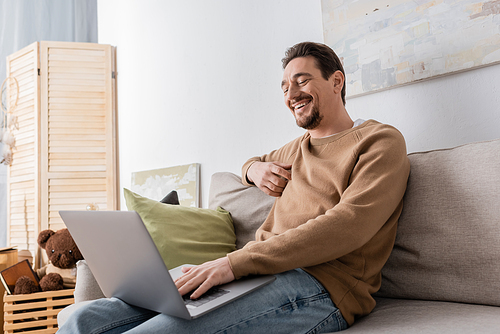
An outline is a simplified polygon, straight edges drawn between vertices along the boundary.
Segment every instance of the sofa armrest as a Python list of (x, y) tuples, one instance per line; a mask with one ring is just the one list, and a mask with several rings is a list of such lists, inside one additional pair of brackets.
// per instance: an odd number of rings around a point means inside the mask
[(82, 260), (77, 262), (77, 273), (75, 291), (74, 293), (75, 303), (79, 303), (84, 301), (97, 299), (105, 297), (103, 293), (93, 275), (85, 260)]
[(105, 297), (88, 265), (84, 259), (76, 263), (77, 269), (76, 284), (74, 294), (74, 304), (68, 306), (59, 312), (57, 316), (58, 325), (60, 328), (74, 312), (81, 307), (89, 303), (93, 300)]

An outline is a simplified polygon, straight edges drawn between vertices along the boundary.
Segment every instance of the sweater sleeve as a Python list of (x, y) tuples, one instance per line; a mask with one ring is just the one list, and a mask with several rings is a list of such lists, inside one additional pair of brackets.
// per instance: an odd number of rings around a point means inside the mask
[(252, 274), (274, 274), (297, 268), (308, 267), (336, 260), (362, 247), (379, 232), (394, 214), (399, 215), (409, 173), (409, 162), (406, 152), (406, 145), (401, 134), (396, 130), (387, 129), (360, 139), (353, 152), (354, 163), (348, 185), (341, 195), (340, 202), (320, 215), (296, 227), (268, 237), (263, 241), (250, 242), (243, 248), (227, 255), (236, 278)]

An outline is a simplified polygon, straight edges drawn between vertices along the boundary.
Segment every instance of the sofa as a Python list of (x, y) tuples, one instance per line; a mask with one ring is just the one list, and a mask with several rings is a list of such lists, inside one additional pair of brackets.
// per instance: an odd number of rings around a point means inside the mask
[[(349, 334), (366, 333), (500, 333), (500, 139), (469, 144), (449, 149), (436, 150), (409, 154), (411, 170), (393, 251), (382, 272), (382, 283), (379, 291), (374, 295), (377, 304), (372, 313), (359, 319), (345, 332)], [(209, 193), (209, 208), (214, 209), (220, 206), (231, 212), (235, 228), (237, 249), (254, 237), (255, 230), (265, 220), (274, 200), (256, 188), (242, 185), (240, 177), (231, 173), (223, 172), (212, 175)], [(59, 323), (64, 322), (72, 311), (87, 300), (102, 297), (101, 292), (83, 260), (78, 264), (75, 303), (58, 314)]]

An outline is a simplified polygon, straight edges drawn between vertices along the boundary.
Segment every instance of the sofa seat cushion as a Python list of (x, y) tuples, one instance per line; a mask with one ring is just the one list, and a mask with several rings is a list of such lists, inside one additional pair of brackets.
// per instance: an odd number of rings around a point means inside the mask
[(388, 261), (382, 271), (383, 278), (379, 297), (450, 301), (477, 304), (500, 306), (499, 280), (500, 272), (500, 140), (493, 141), (473, 143), (449, 149), (409, 154), (411, 169), (394, 248)]
[(500, 333), (500, 307), (476, 305), (459, 303), (381, 298), (377, 298), (377, 305), (371, 314), (356, 321), (353, 326), (342, 333), (351, 334), (361, 333), (366, 334), (398, 334), (402, 333), (409, 334), (417, 333), (436, 334), (478, 333), (487, 334)]

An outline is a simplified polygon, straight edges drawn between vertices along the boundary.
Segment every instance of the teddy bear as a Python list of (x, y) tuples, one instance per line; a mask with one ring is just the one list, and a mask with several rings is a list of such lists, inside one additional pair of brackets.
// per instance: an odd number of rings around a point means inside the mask
[(39, 287), (31, 279), (26, 276), (20, 277), (16, 282), (14, 294), (26, 294), (40, 291), (49, 291), (60, 290), (64, 288), (74, 288), (76, 281), (76, 263), (80, 260), (84, 260), (81, 253), (68, 230), (65, 228), (55, 232), (49, 229), (41, 232), (38, 237), (38, 243), (41, 248), (45, 250), (49, 260), (49, 264), (37, 270), (37, 274), (40, 279)]

